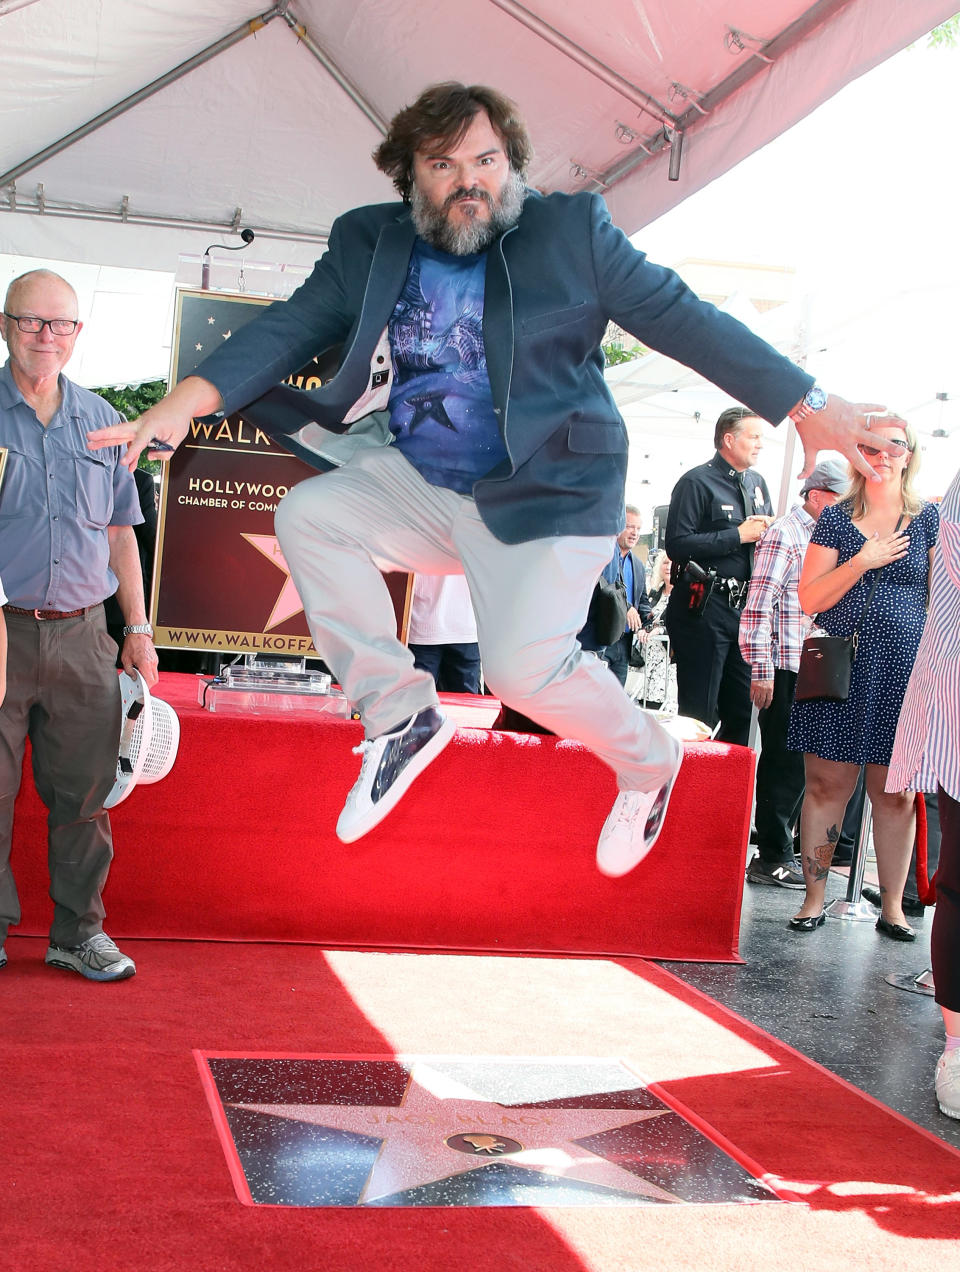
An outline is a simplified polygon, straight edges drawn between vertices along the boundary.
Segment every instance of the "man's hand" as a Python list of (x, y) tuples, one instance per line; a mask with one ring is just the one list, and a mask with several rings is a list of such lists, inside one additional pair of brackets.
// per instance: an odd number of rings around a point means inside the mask
[[(87, 433), (87, 443), (90, 449), (97, 450), (126, 443), (127, 449), (121, 461), (131, 472), (136, 468), (141, 453), (146, 450), (150, 459), (168, 460), (171, 454), (187, 435), (191, 419), (213, 413), (222, 407), (219, 391), (211, 383), (198, 376), (191, 376), (180, 382), (171, 392), (132, 423), (121, 423)], [(150, 443), (163, 442), (164, 449), (152, 448)]]
[(759, 711), (770, 706), (773, 698), (774, 680), (757, 680), (751, 682), (750, 693), (751, 701)]
[(158, 681), (158, 657), (152, 639), (146, 633), (131, 633), (125, 637), (121, 651), (121, 661), (125, 672), (133, 678), (134, 670), (139, 670), (148, 688), (153, 687)]
[(773, 518), (765, 515), (755, 514), (748, 517), (737, 528), (741, 543), (756, 543), (772, 522)]
[[(835, 450), (844, 455), (855, 469), (865, 475), (869, 481), (879, 481), (880, 477), (857, 448), (861, 444), (872, 445), (899, 454), (900, 450), (896, 445), (870, 431), (872, 417), (884, 414), (886, 407), (873, 404), (853, 404), (836, 395), (830, 395), (823, 410), (812, 414), (796, 426), (804, 451), (804, 465), (799, 475), (801, 479), (809, 475), (816, 466), (819, 450)], [(884, 415), (885, 422), (901, 423), (896, 416)]]
[(642, 621), (639, 613), (635, 606), (630, 606), (627, 611), (626, 620), (627, 625), (630, 631), (635, 633), (641, 629)]

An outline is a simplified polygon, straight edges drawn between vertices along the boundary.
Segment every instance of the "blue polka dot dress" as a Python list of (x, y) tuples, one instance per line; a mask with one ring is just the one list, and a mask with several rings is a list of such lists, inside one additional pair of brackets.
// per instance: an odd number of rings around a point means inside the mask
[[(927, 602), (929, 553), (938, 533), (939, 517), (936, 507), (928, 503), (908, 525), (909, 549), (904, 557), (885, 566), (859, 629), (858, 653), (853, 662), (849, 697), (844, 703), (821, 700), (793, 703), (786, 742), (790, 749), (814, 754), (826, 759), (844, 763), (889, 765), (899, 714), (923, 630)], [(865, 540), (842, 503), (822, 510), (811, 541), (836, 550), (841, 565), (861, 550)], [(877, 572), (869, 570), (837, 604), (817, 617), (817, 625), (831, 635), (850, 637), (857, 624)]]

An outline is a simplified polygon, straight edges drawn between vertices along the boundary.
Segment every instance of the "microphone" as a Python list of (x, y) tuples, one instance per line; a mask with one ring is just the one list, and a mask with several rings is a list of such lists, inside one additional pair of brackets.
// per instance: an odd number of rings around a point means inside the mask
[(213, 244), (207, 247), (203, 255), (201, 269), (201, 290), (209, 290), (210, 260), (210, 252), (215, 248), (234, 251), (242, 250), (255, 240), (255, 233), (251, 228), (245, 227), (239, 232), (243, 243), (236, 245)]

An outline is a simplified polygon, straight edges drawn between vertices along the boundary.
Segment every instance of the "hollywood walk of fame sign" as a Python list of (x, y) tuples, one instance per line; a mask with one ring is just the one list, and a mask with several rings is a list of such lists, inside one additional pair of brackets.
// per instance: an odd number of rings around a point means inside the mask
[[(303, 610), (273, 528), (275, 508), (288, 489), (316, 472), (242, 417), (242, 412), (216, 420), (192, 420), (188, 436), (164, 467), (151, 612), (157, 646), (233, 653), (317, 657)], [(177, 294), (170, 384), (189, 376), (207, 355), (258, 314), (267, 299), (182, 289)], [(397, 613), (399, 635), (404, 638), (411, 575), (393, 573), (384, 575)], [(310, 388), (324, 382), (333, 373), (333, 365), (313, 362), (290, 379), (299, 387)]]
[(195, 1053), (240, 1200), (250, 1205), (324, 1206), (655, 1205), (779, 1200), (764, 1183), (640, 1082), (619, 1060), (545, 1060), (402, 1057), (392, 1060), (345, 1057), (247, 1057), (216, 1053)]

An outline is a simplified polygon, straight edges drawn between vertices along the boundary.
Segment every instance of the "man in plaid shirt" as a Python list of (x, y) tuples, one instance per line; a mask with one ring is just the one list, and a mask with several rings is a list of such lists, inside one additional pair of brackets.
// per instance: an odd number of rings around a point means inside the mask
[(793, 852), (793, 829), (800, 812), (804, 789), (804, 765), (802, 753), (787, 750), (786, 737), (806, 623), (798, 601), (798, 587), (803, 561), (817, 518), (824, 507), (834, 504), (850, 483), (847, 467), (834, 460), (819, 463), (805, 480), (801, 493), (803, 502), (771, 525), (764, 533), (757, 546), (747, 599), (741, 614), (739, 633), (740, 653), (751, 668), (751, 699), (759, 712), (761, 750), (757, 770), (755, 820), (758, 852), (747, 870), (747, 882), (799, 889), (804, 887), (803, 872)]

